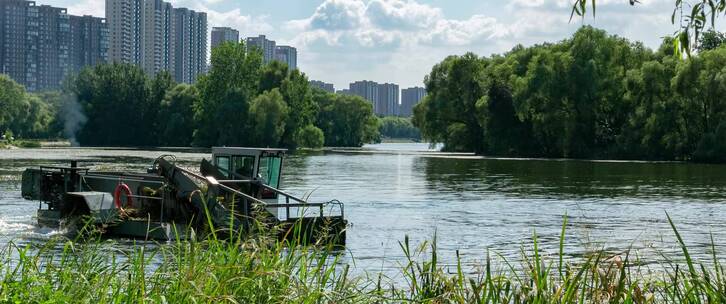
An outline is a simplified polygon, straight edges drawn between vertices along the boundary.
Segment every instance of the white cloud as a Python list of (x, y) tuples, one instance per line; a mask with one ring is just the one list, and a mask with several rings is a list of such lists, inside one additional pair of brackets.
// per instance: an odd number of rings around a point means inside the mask
[[(252, 1), (224, 0), (171, 0), (174, 5), (207, 12), (210, 31), (213, 26), (230, 26), (238, 29), (243, 37), (265, 33), (277, 42), (297, 46), (299, 66), (313, 78), (335, 82), (337, 87), (346, 87), (349, 82), (360, 79), (367, 79), (399, 83), (403, 86), (419, 85), (432, 66), (447, 56), (472, 51), (483, 56), (507, 51), (517, 44), (530, 45), (547, 41), (555, 42), (567, 38), (583, 24), (590, 24), (626, 38), (645, 42), (648, 46), (657, 47), (662, 36), (670, 34), (676, 29), (669, 21), (673, 8), (673, 0), (643, 0), (635, 7), (631, 7), (626, 0), (597, 0), (597, 15), (594, 19), (589, 9), (587, 17), (570, 19), (572, 0), (507, 0), (437, 1), (441, 8), (420, 0), (321, 0), (319, 5), (313, 6), (292, 0), (276, 1), (274, 10), (250, 10), (249, 4), (259, 8), (268, 6), (267, 2), (258, 6)], [(102, 15), (104, 0), (79, 0), (69, 7), (70, 13)], [(285, 6), (294, 6), (306, 10), (301, 18), (298, 11), (292, 14)], [(46, 0), (50, 2), (64, 2), (70, 0)], [(298, 18), (293, 21), (282, 15)]]
[(238, 30), (242, 36), (248, 36), (257, 35), (261, 33), (268, 33), (275, 29), (268, 21), (269, 15), (258, 16), (242, 15), (239, 8), (226, 12), (220, 12), (211, 10), (207, 11), (208, 15), (208, 23), (212, 26), (225, 26), (234, 28)]
[(458, 45), (470, 45), (476, 42), (481, 42), (505, 37), (509, 35), (509, 31), (506, 26), (500, 23), (494, 18), (481, 15), (475, 15), (466, 20), (451, 20), (443, 19), (438, 21), (432, 29), (422, 32), (420, 40), (432, 43), (436, 45), (443, 45), (447, 46)]
[[(453, 53), (459, 54), (469, 50), (478, 51), (478, 46), (483, 44), (493, 46), (499, 51), (500, 44), (498, 40), (511, 36), (511, 31), (496, 18), (479, 14), (460, 20), (446, 18), (442, 9), (410, 0), (325, 0), (309, 18), (288, 21), (283, 28), (287, 31), (293, 33), (292, 44), (299, 48), (300, 67), (314, 78), (336, 82), (337, 88), (345, 87), (348, 82), (365, 78), (382, 82), (397, 82), (403, 86), (420, 85), (423, 77), (434, 63)], [(335, 75), (337, 79), (325, 79), (329, 75)]]
[(420, 4), (414, 1), (390, 0), (371, 0), (366, 9), (366, 17), (370, 20), (371, 24), (381, 29), (398, 30), (410, 30), (425, 29), (435, 25), (437, 21), (443, 19), (442, 9)]
[(366, 3), (361, 0), (327, 0), (319, 6), (310, 18), (287, 21), (285, 29), (298, 32), (293, 41), (303, 48), (323, 42), (329, 46), (356, 48), (361, 47), (365, 48), (380, 47), (388, 49), (406, 44), (417, 44), (421, 43), (445, 45), (468, 45), (473, 42), (501, 37), (507, 34), (507, 29), (494, 18), (476, 14), (467, 20), (456, 20), (446, 19), (440, 9), (411, 0), (372, 0)]
[(215, 9), (212, 5), (226, 0), (205, 0), (201, 1), (187, 0), (172, 0), (171, 3), (176, 7), (186, 7), (195, 11), (207, 13), (209, 31), (211, 32), (212, 27), (219, 26), (231, 27), (237, 29), (242, 36), (249, 35), (254, 35), (271, 31), (275, 28), (266, 20), (270, 17), (266, 15), (257, 16), (247, 15), (243, 15), (240, 8), (237, 8), (225, 11)]
[(365, 8), (365, 4), (359, 0), (327, 0), (317, 8), (314, 14), (307, 20), (307, 27), (314, 29), (335, 30), (347, 30), (356, 29), (367, 24), (364, 16)]
[(105, 15), (105, 1), (93, 0), (82, 0), (68, 7), (68, 13), (75, 15), (86, 15), (101, 16)]
[(346, 87), (348, 82), (360, 79), (398, 82), (404, 86), (419, 85), (432, 66), (448, 55), (472, 51), (483, 56), (505, 52), (518, 44), (529, 45), (545, 42), (555, 42), (567, 38), (583, 24), (589, 24), (606, 29), (609, 33), (621, 35), (632, 40), (645, 40), (646, 44), (653, 47), (657, 46), (662, 36), (672, 33), (674, 28), (670, 23), (669, 15), (672, 11), (673, 0), (644, 0), (636, 7), (631, 7), (626, 0), (598, 0), (597, 17), (593, 19), (590, 10), (585, 18), (576, 17), (570, 21), (572, 0), (514, 0), (498, 5), (489, 3), (489, 10), (479, 10), (463, 18), (448, 18), (440, 8), (412, 0), (324, 0), (309, 18), (288, 21), (282, 28), (291, 38), (291, 43), (299, 48), (299, 60), (301, 68), (313, 78), (335, 82), (337, 87)]

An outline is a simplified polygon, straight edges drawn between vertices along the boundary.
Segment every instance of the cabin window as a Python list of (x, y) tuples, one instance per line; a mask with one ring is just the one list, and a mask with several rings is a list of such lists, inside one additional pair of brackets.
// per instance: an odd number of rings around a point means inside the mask
[(230, 157), (228, 156), (218, 156), (215, 158), (215, 162), (217, 167), (225, 176), (229, 176), (230, 168)]
[(232, 165), (233, 171), (231, 178), (236, 179), (254, 179), (255, 156), (234, 156)]
[(281, 157), (273, 156), (271, 157), (262, 157), (260, 164), (260, 174), (262, 178), (263, 183), (274, 188), (279, 188), (280, 180), (280, 176), (282, 161)]

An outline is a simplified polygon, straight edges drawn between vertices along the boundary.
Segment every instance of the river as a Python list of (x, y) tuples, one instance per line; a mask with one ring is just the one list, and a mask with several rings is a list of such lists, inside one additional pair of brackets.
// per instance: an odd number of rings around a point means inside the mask
[[(453, 264), (458, 250), (466, 268), (473, 269), (486, 258), (488, 251), (516, 261), (523, 246), (529, 246), (535, 231), (545, 252), (556, 253), (564, 214), (569, 215), (565, 249), (571, 259), (599, 249), (615, 254), (631, 248), (645, 264), (659, 261), (662, 255), (677, 256), (678, 248), (666, 217), (666, 211), (670, 214), (695, 257), (705, 260), (710, 256), (711, 233), (715, 239), (717, 251), (723, 253), (726, 248), (726, 166), (677, 163), (621, 162), (607, 161), (491, 159), (431, 152), (426, 144), (382, 144), (368, 146), (356, 151), (304, 153), (289, 156), (286, 161), (282, 188), (299, 196), (310, 195), (311, 201), (319, 202), (337, 199), (345, 203), (346, 216), (352, 224), (349, 230), (345, 259), (354, 259), (356, 271), (391, 273), (403, 261), (398, 242), (407, 235), (416, 243), (437, 238), (440, 257), (444, 263)], [(0, 150), (0, 247), (10, 242), (40, 241), (58, 235), (58, 231), (35, 227), (33, 216), (39, 204), (20, 198), (20, 175), (25, 168), (41, 165), (65, 165), (72, 159), (81, 160), (83, 165), (98, 169), (144, 170), (157, 156), (171, 152), (109, 149), (55, 149)], [(191, 166), (207, 155), (203, 153), (173, 152), (179, 160)]]

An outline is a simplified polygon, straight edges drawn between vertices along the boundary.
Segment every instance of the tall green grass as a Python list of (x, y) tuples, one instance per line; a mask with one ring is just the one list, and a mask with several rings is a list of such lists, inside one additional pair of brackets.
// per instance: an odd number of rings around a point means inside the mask
[(522, 258), (515, 262), (493, 254), (488, 255), (480, 272), (468, 275), (460, 262), (451, 274), (439, 262), (436, 239), (417, 245), (411, 244), (408, 236), (399, 244), (405, 258), (399, 269), (402, 280), (390, 280), (380, 276), (374, 278), (354, 276), (349, 273), (348, 263), (343, 263), (332, 247), (321, 244), (310, 246), (296, 246), (295, 242), (281, 242), (267, 234), (244, 235), (240, 233), (226, 240), (216, 239), (213, 234), (203, 240), (192, 242), (179, 240), (157, 246), (141, 243), (130, 250), (123, 250), (109, 242), (95, 239), (69, 241), (56, 240), (45, 243), (21, 246), (13, 243), (1, 252), (4, 264), (0, 269), (0, 302), (5, 303), (721, 303), (726, 302), (726, 279), (714, 247), (712, 260), (703, 265), (692, 258), (673, 221), (668, 218), (682, 254), (674, 260), (662, 259), (662, 271), (653, 276), (641, 273), (627, 251), (623, 255), (609, 256), (601, 251), (573, 261), (566, 259), (564, 250), (566, 219), (561, 234), (558, 253), (553, 256), (544, 253), (536, 234), (522, 252)]

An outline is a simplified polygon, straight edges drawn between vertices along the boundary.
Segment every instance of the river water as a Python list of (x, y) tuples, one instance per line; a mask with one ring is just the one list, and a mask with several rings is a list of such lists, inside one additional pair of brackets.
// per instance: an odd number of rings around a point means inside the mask
[[(346, 216), (351, 223), (345, 259), (354, 261), (356, 271), (391, 273), (401, 263), (403, 257), (398, 242), (408, 235), (414, 244), (430, 240), (436, 235), (440, 257), (445, 263), (453, 264), (458, 250), (465, 266), (472, 270), (486, 258), (488, 251), (515, 260), (519, 258), (522, 246), (529, 246), (535, 231), (545, 252), (556, 253), (564, 214), (569, 216), (565, 249), (571, 259), (602, 249), (614, 254), (632, 248), (643, 263), (660, 261), (661, 255), (677, 256), (678, 248), (666, 216), (668, 211), (694, 256), (703, 260), (709, 259), (712, 234), (719, 253), (726, 251), (726, 166), (673, 163), (549, 160), (490, 159), (432, 152), (426, 144), (383, 144), (367, 146), (355, 151), (295, 154), (286, 158), (282, 188), (298, 196), (309, 195), (312, 203), (337, 199), (345, 203)], [(10, 241), (23, 242), (43, 240), (58, 235), (58, 231), (35, 227), (33, 215), (39, 204), (20, 198), (20, 175), (25, 168), (43, 165), (66, 165), (71, 158), (81, 160), (83, 165), (98, 169), (143, 171), (159, 155), (173, 153), (168, 151), (153, 151), (97, 149), (0, 150), (0, 247)], [(173, 152), (178, 159), (192, 167), (207, 153)]]

